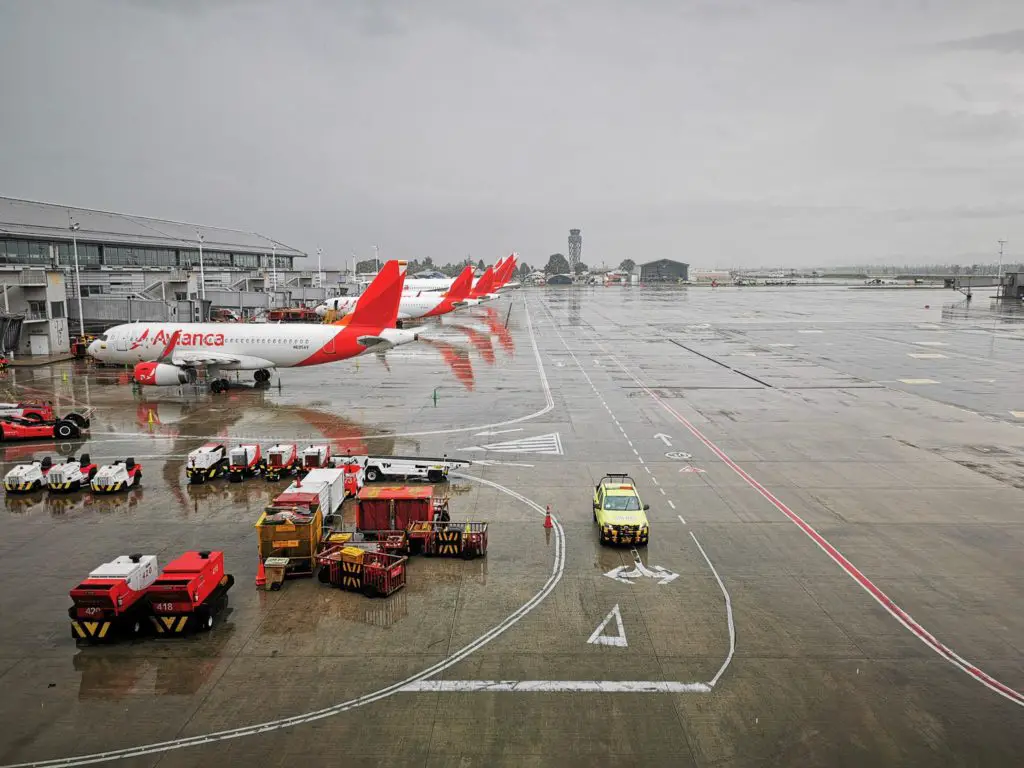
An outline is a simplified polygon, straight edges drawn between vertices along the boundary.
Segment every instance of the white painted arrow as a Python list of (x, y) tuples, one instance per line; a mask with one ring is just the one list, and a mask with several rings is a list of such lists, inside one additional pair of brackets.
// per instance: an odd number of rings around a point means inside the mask
[[(587, 641), (588, 644), (602, 645), (620, 647), (628, 647), (628, 643), (625, 634), (623, 622), (618, 603), (613, 608), (600, 624), (594, 631)], [(617, 627), (617, 636), (609, 636), (602, 633), (614, 617)]]
[(626, 566), (619, 566), (604, 574), (608, 577), (621, 583), (631, 584), (630, 579), (645, 577), (656, 580), (661, 585), (667, 584), (678, 578), (679, 574), (673, 572), (660, 566), (653, 566), (649, 569), (643, 563), (636, 549), (633, 550), (634, 565), (631, 569)]
[(705, 473), (707, 470), (691, 465), (687, 465), (680, 469), (679, 472), (686, 473)]
[(670, 440), (670, 436), (662, 433), (654, 434), (654, 439), (661, 439), (667, 447), (673, 446)]

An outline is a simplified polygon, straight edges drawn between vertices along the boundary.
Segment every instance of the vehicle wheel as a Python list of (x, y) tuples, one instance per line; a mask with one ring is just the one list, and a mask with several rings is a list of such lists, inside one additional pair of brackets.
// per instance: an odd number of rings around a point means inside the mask
[(255, 381), (261, 383), (269, 381), (271, 375), (269, 371), (265, 369), (260, 369), (255, 372), (254, 377)]
[(64, 439), (79, 437), (79, 427), (74, 423), (66, 420), (57, 423), (54, 428), (54, 432), (55, 436)]
[(220, 380), (215, 380), (211, 381), (210, 387), (213, 394), (218, 394), (222, 391), (221, 384)]
[(597, 522), (596, 508), (593, 511), (593, 518), (594, 522)]
[(34, 481), (31, 487), (32, 492), (33, 491), (38, 491), (42, 486), (42, 485), (41, 481), (37, 480), (35, 481)]
[(367, 597), (370, 598), (376, 597), (378, 593), (376, 587), (371, 584), (368, 584), (362, 587), (362, 594)]
[(329, 583), (330, 571), (328, 566), (321, 566), (318, 571), (317, 576), (319, 582), (325, 584)]
[(75, 413), (70, 413), (64, 418), (68, 421), (74, 422), (80, 429), (86, 427), (86, 420), (81, 414)]
[(380, 470), (376, 467), (368, 467), (365, 472), (365, 478), (367, 482), (375, 482), (380, 479), (381, 475)]
[(444, 479), (441, 471), (437, 470), (429, 470), (427, 474), (427, 481), (431, 483), (436, 483), (440, 482)]
[(1, 442), (4, 438), (4, 433), (3, 428), (4, 427), (0, 426), (0, 440)]
[(141, 622), (137, 620), (132, 624), (131, 634), (136, 636), (140, 634), (141, 630)]
[(212, 613), (208, 613), (205, 618), (203, 622), (203, 628), (205, 631), (209, 631), (213, 629), (214, 623), (214, 617)]

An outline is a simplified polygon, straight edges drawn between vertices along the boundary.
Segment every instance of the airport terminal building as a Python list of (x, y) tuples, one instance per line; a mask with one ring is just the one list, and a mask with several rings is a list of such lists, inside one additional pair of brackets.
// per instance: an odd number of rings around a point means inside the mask
[[(338, 270), (319, 273), (302, 269), (307, 254), (258, 233), (0, 197), (0, 286), (3, 290), (1, 348), (24, 354), (57, 354), (68, 350), (69, 337), (78, 334), (80, 303), (86, 331), (96, 331), (117, 323), (135, 320), (164, 321), (204, 319), (212, 308), (230, 309), (241, 316), (255, 316), (273, 307), (312, 306), (342, 291)], [(74, 276), (76, 247), (79, 277)], [(200, 246), (202, 250), (202, 282), (200, 278)]]

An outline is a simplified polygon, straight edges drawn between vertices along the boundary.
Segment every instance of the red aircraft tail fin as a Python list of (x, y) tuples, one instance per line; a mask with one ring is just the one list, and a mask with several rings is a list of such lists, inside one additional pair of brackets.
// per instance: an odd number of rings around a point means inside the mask
[(452, 283), (445, 297), (452, 301), (460, 301), (468, 297), (471, 291), (474, 271), (472, 266), (467, 266)]
[(502, 265), (501, 271), (497, 273), (496, 288), (500, 288), (507, 284), (512, 279), (515, 270), (516, 254), (512, 253)]
[(471, 298), (479, 298), (488, 294), (494, 289), (494, 272), (493, 267), (488, 267), (477, 282), (470, 295)]
[(348, 325), (378, 328), (394, 328), (396, 324), (406, 271), (406, 261), (391, 260), (386, 263), (372, 282), (360, 297), (348, 321)]

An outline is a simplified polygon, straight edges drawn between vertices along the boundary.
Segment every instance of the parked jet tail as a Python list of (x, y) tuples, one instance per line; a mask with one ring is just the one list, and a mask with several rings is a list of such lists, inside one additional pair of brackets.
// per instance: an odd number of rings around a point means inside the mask
[(494, 272), (493, 267), (488, 267), (480, 278), (470, 294), (470, 298), (479, 298), (486, 297), (494, 288)]
[(453, 282), (447, 292), (446, 297), (453, 302), (458, 302), (467, 298), (471, 292), (474, 270), (472, 266), (466, 266), (465, 268)]
[(395, 328), (406, 272), (406, 261), (391, 260), (387, 262), (357, 301), (356, 306), (345, 324), (352, 326), (384, 328)]
[(516, 265), (516, 254), (512, 253), (502, 265), (500, 270), (496, 270), (495, 288), (500, 288), (508, 283), (512, 278), (514, 274)]

